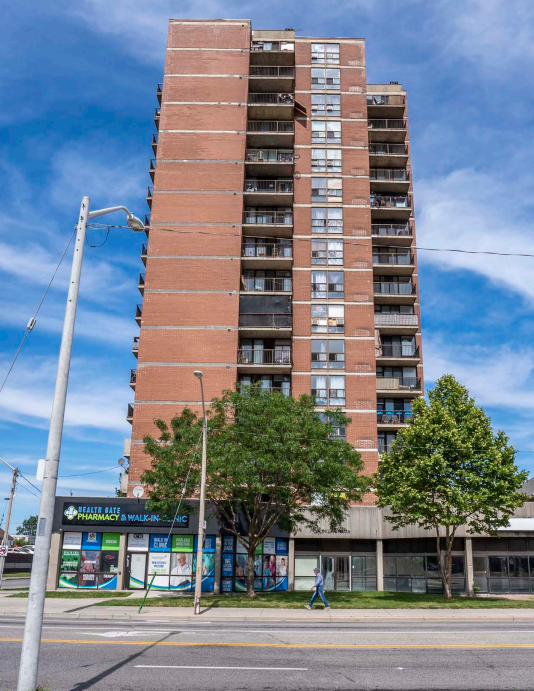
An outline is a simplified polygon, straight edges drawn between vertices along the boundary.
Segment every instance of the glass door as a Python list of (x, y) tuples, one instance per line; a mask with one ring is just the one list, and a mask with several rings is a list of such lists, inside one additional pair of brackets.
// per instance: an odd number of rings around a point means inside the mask
[(349, 570), (349, 556), (322, 556), (321, 563), (321, 570), (323, 577), (325, 590), (330, 590), (347, 591), (350, 589)]

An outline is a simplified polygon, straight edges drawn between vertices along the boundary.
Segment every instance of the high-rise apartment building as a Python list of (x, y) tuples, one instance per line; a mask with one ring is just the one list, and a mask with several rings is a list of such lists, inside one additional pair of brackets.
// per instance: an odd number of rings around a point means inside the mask
[(170, 20), (164, 80), (158, 91), (157, 128), (148, 201), (152, 213), (147, 221), (148, 242), (142, 253), (146, 271), (139, 284), (143, 299), (135, 317), (142, 328), (133, 348), (139, 363), (131, 376), (136, 400), (128, 415), (133, 424), (129, 478), (130, 487), (137, 483), (149, 460), (143, 454), (142, 436), (155, 433), (154, 418), (169, 419), (186, 405), (200, 413), (199, 387), (192, 370), (203, 369), (207, 400), (240, 382), (256, 382), (289, 395), (314, 394), (318, 408), (341, 407), (353, 421), (346, 429), (336, 430), (361, 452), (368, 473), (376, 471), (380, 451), (386, 449), (409, 417), (413, 398), (423, 391), (409, 137), (406, 94), (398, 83), (367, 85), (364, 39), (296, 37), (293, 30), (256, 31), (247, 20), (190, 21)]

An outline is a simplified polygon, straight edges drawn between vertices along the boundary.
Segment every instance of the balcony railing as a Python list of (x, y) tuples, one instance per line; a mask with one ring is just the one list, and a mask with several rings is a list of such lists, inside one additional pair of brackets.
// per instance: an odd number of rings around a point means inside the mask
[(144, 293), (145, 279), (145, 273), (141, 273), (139, 274), (138, 283), (138, 288), (142, 295)]
[(406, 266), (414, 265), (414, 255), (409, 253), (403, 254), (381, 252), (373, 253), (373, 265), (383, 265)]
[(372, 155), (408, 155), (408, 149), (407, 145), (400, 143), (369, 143), (369, 153)]
[(421, 382), (419, 378), (413, 377), (381, 377), (377, 376), (376, 379), (377, 390), (388, 390), (411, 389), (420, 389)]
[(381, 208), (411, 208), (411, 195), (388, 195), (374, 194), (372, 193), (370, 197), (371, 207), (372, 209)]
[(161, 105), (162, 95), (163, 84), (161, 83), (160, 82), (157, 86), (157, 98), (160, 105)]
[(262, 149), (248, 149), (246, 152), (245, 161), (250, 162), (271, 163), (275, 162), (284, 163), (294, 163), (294, 154), (293, 150)]
[(294, 121), (254, 120), (249, 120), (247, 123), (247, 131), (250, 132), (275, 133), (294, 133)]
[(292, 327), (292, 314), (256, 313), (241, 313), (239, 316), (239, 327), (255, 328), (282, 328), (287, 329)]
[(412, 236), (412, 229), (408, 222), (405, 224), (372, 224), (372, 236), (405, 237)]
[(152, 147), (154, 155), (157, 155), (157, 152), (158, 138), (157, 134), (153, 134), (152, 139)]
[(411, 283), (397, 282), (374, 282), (374, 294), (395, 295), (411, 295), (415, 294), (415, 285)]
[(245, 185), (244, 189), (245, 193), (293, 193), (293, 180), (258, 180), (250, 179), (245, 181)]
[(135, 336), (133, 339), (132, 351), (135, 353), (137, 353), (139, 348), (139, 336)]
[(293, 212), (283, 212), (272, 210), (274, 211), (244, 211), (243, 222), (244, 224), (273, 225), (293, 225)]
[(402, 358), (419, 358), (419, 347), (411, 344), (393, 343), (385, 343), (377, 347), (377, 357)]
[(253, 277), (249, 278), (242, 277), (242, 290), (260, 292), (292, 292), (292, 278), (259, 278)]
[(410, 422), (412, 418), (412, 411), (377, 411), (377, 424), (406, 424)]
[(375, 313), (374, 318), (375, 326), (411, 326), (418, 327), (418, 315), (414, 314), (388, 313)]
[(242, 257), (259, 258), (292, 258), (292, 245), (275, 241), (262, 241), (261, 243), (255, 242), (248, 242), (244, 239), (242, 246)]
[(238, 350), (238, 364), (265, 365), (291, 365), (291, 349), (275, 349), (253, 350), (250, 348), (242, 348)]
[(130, 384), (136, 384), (136, 379), (137, 373), (136, 369), (131, 369), (130, 380)]
[(128, 404), (127, 409), (127, 413), (126, 420), (132, 424), (133, 418), (134, 407), (133, 404)]
[(405, 105), (405, 96), (401, 95), (367, 95), (367, 105), (373, 106), (390, 105)]
[(368, 124), (368, 129), (406, 129), (406, 119), (369, 119)]
[(146, 262), (146, 259), (148, 255), (148, 251), (147, 244), (143, 242), (141, 250), (141, 255), (140, 255), (144, 263)]
[(261, 51), (265, 52), (270, 51), (287, 51), (294, 52), (295, 46), (294, 42), (282, 41), (253, 41), (251, 44), (251, 51)]
[(250, 77), (271, 77), (294, 78), (295, 74), (295, 68), (291, 66), (266, 66), (250, 65)]
[(140, 325), (142, 316), (142, 305), (137, 305), (136, 308), (136, 313), (135, 318), (136, 322)]
[(407, 182), (409, 181), (409, 172), (405, 169), (370, 168), (370, 180), (378, 181)]
[(249, 93), (248, 100), (249, 105), (294, 105), (294, 96), (289, 93)]

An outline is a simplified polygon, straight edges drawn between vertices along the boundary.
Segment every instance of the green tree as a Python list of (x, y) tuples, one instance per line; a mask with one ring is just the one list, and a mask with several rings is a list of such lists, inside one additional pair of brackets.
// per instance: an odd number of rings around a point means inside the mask
[[(428, 393), (428, 403), (423, 399), (414, 400), (412, 422), (407, 428), (400, 430), (390, 451), (383, 455), (375, 481), (375, 489), (379, 498), (378, 506), (391, 511), (385, 518), (396, 528), (414, 524), (434, 532), (436, 536), (439, 567), (446, 599), (451, 598), (452, 552), (453, 542), (459, 526), (466, 526), (469, 533), (487, 532), (494, 535), (497, 529), (508, 525), (508, 518), (526, 501), (527, 496), (518, 491), (529, 475), (526, 471), (519, 471), (515, 463), (515, 451), (503, 431), (493, 432), (490, 419), (481, 408), (476, 406), (467, 389), (457, 382), (452, 375), (444, 375), (436, 383), (435, 388)], [(444, 564), (440, 557), (440, 534), (445, 540)]]
[[(283, 530), (292, 531), (298, 526), (306, 526), (316, 532), (323, 526), (333, 533), (340, 530), (350, 502), (359, 502), (370, 485), (370, 479), (361, 475), (363, 464), (359, 453), (346, 441), (332, 436), (333, 428), (344, 426), (350, 421), (338, 410), (327, 411), (328, 422), (322, 421), (311, 397), (303, 395), (297, 400), (277, 392), (272, 393), (253, 387), (245, 387), (237, 391), (225, 391), (222, 398), (212, 400), (209, 421), (206, 498), (212, 505), (218, 521), (243, 544), (247, 551), (247, 595), (254, 597), (254, 558), (256, 548), (276, 524)], [(186, 408), (167, 425), (161, 419), (155, 422), (161, 433), (158, 440), (149, 436), (144, 439), (146, 453), (152, 457), (152, 469), (145, 472), (141, 480), (148, 485), (151, 505), (172, 515), (187, 482), (186, 498), (197, 494), (200, 483), (201, 460), (199, 448), (202, 430), (202, 419)]]
[(25, 535), (29, 535), (32, 536), (36, 535), (38, 517), (37, 515), (33, 515), (24, 520), (21, 525), (17, 527), (17, 533)]

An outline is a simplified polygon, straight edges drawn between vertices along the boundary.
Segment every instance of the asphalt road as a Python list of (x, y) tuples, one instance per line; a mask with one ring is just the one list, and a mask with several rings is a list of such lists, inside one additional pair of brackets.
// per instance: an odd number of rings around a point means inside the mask
[[(45, 622), (39, 680), (42, 686), (50, 691), (118, 690), (125, 691), (229, 690), (233, 691), (286, 690), (296, 691), (358, 689), (427, 691), (431, 689), (492, 690), (534, 690), (534, 624), (410, 623), (386, 624), (304, 624), (251, 622), (226, 624), (166, 621), (157, 622), (75, 621), (49, 619)], [(0, 690), (15, 691), (22, 632), (22, 620), (2, 618), (0, 622)]]
[(6, 589), (10, 589), (23, 588), (29, 587), (30, 583), (30, 577), (25, 577), (23, 578), (4, 578), (2, 582), (2, 590)]

